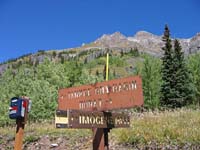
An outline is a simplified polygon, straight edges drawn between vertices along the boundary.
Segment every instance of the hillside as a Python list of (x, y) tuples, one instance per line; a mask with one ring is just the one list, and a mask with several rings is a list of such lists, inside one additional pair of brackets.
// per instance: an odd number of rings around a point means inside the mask
[[(144, 31), (138, 31), (135, 35), (131, 37), (127, 37), (119, 32), (116, 32), (112, 34), (105, 34), (93, 42), (86, 44), (84, 44), (80, 47), (67, 49), (44, 51), (46, 50), (38, 50), (38, 52), (34, 54), (26, 54), (18, 58), (8, 60), (7, 62), (0, 64), (0, 75), (8, 68), (15, 68), (19, 65), (24, 63), (28, 63), (34, 65), (36, 65), (44, 61), (45, 58), (49, 58), (51, 61), (58, 62), (62, 62), (76, 58), (84, 55), (83, 60), (88, 62), (93, 60), (98, 57), (105, 55), (108, 49), (112, 50), (111, 53), (113, 54), (128, 53), (133, 49), (137, 49), (141, 53), (145, 53), (149, 54), (153, 56), (160, 57), (162, 56), (162, 48), (163, 44), (162, 40), (162, 36), (155, 35), (151, 33)], [(178, 38), (180, 42), (185, 55), (196, 53), (200, 50), (200, 33), (195, 34), (197, 35), (187, 39)]]

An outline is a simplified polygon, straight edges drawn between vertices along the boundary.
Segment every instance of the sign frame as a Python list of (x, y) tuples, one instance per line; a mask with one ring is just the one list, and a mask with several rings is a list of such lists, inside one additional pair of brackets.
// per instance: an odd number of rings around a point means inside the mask
[(59, 90), (58, 103), (58, 109), (61, 110), (66, 110), (70, 109), (77, 110), (84, 110), (91, 111), (93, 110), (104, 111), (120, 109), (126, 109), (131, 108), (137, 106), (142, 106), (143, 104), (142, 82), (141, 78), (138, 76), (132, 76), (130, 77), (129, 77), (118, 79), (111, 80), (97, 83), (88, 85), (84, 85), (75, 87), (61, 89)]
[(99, 128), (110, 128), (108, 129), (115, 128), (125, 128), (130, 127), (130, 117), (128, 114), (113, 112), (92, 111), (73, 110), (69, 110), (65, 111), (61, 110), (57, 110), (56, 112), (55, 123), (56, 128)]

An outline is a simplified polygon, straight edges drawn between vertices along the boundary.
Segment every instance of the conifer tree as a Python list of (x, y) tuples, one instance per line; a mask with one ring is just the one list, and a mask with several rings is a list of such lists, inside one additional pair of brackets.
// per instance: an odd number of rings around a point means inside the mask
[(177, 39), (175, 39), (174, 44), (174, 59), (173, 57), (174, 63), (174, 75), (173, 73), (174, 88), (176, 92), (175, 94), (176, 102), (178, 105), (182, 106), (188, 103), (192, 102), (193, 93), (190, 75), (190, 73), (185, 62), (184, 55), (184, 54), (182, 51), (181, 45)]
[(170, 37), (170, 32), (168, 27), (166, 24), (165, 29), (164, 35), (163, 38), (164, 43), (165, 41), (165, 45), (162, 49), (164, 50), (164, 55), (162, 58), (163, 63), (162, 66), (161, 70), (162, 74), (162, 80), (163, 80), (161, 88), (162, 97), (161, 100), (161, 104), (170, 107), (181, 107), (187, 104), (191, 100), (192, 102), (193, 90), (192, 85), (190, 81), (190, 75), (185, 63), (184, 56), (181, 46), (178, 40), (174, 40), (174, 48), (172, 48), (172, 43)]
[(181, 53), (181, 47), (179, 42), (176, 38), (174, 42), (174, 54), (173, 58), (174, 64), (174, 74), (172, 74), (174, 80), (173, 81), (173, 86), (176, 92), (175, 95), (176, 98), (181, 98), (185, 96), (183, 96), (184, 88), (183, 90), (184, 86), (184, 82), (186, 75), (186, 69), (184, 65), (184, 55), (182, 51)]
[(162, 49), (164, 52), (162, 59), (162, 69), (161, 67), (162, 79), (161, 92), (162, 93), (161, 102), (162, 105), (170, 105), (171, 103), (171, 99), (175, 96), (173, 95), (174, 91), (172, 88), (173, 77), (171, 76), (173, 73), (173, 58), (172, 51), (173, 53), (172, 46), (170, 35), (170, 31), (167, 25), (166, 24), (163, 39), (163, 40), (165, 43), (164, 47)]

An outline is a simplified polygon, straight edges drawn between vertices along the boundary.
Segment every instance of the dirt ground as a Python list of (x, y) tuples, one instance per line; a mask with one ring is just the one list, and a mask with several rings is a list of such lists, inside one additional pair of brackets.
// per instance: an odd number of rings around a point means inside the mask
[[(92, 141), (91, 137), (85, 137), (74, 139), (73, 141), (68, 137), (55, 137), (43, 136), (30, 142), (25, 142), (23, 146), (23, 150), (92, 150)], [(200, 149), (200, 145), (194, 145), (187, 143), (183, 145), (159, 145), (155, 143), (149, 143), (146, 145), (122, 145), (118, 143), (114, 140), (110, 138), (109, 145), (109, 150), (198, 150)], [(13, 150), (14, 141), (14, 137), (4, 137), (0, 136), (0, 150)]]
[[(91, 137), (86, 137), (77, 139), (73, 141), (66, 137), (57, 137), (55, 138), (47, 136), (43, 136), (41, 137), (35, 141), (29, 142), (24, 143), (23, 148), (23, 150), (92, 150), (92, 141)], [(12, 150), (13, 148), (14, 143), (14, 139), (12, 138), (9, 139), (9, 137), (0, 137), (0, 142), (1, 140), (0, 146), (0, 150)], [(109, 149), (112, 150), (129, 150), (134, 149), (129, 146), (122, 145), (116, 144), (114, 141), (110, 141), (109, 144)]]

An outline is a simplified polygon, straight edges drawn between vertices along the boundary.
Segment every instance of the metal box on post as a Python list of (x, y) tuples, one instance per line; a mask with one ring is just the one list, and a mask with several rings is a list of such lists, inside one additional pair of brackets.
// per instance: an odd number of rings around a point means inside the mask
[(9, 114), (9, 118), (12, 119), (14, 119), (23, 118), (25, 114), (26, 104), (25, 100), (22, 99), (17, 97), (13, 97), (10, 102)]

